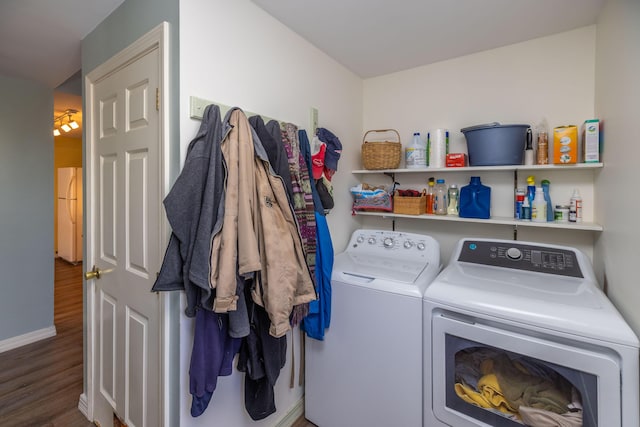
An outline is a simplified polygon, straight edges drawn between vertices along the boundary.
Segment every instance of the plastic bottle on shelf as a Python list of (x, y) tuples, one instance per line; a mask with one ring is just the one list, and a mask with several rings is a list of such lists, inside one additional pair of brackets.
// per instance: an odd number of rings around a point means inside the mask
[(419, 132), (415, 132), (413, 135), (413, 139), (411, 145), (407, 146), (405, 150), (405, 164), (406, 168), (412, 169), (427, 168), (426, 155), (426, 144), (422, 143)]
[(531, 213), (531, 220), (534, 222), (547, 222), (547, 201), (545, 200), (544, 193), (542, 187), (538, 187), (536, 190), (535, 195), (532, 206)]
[(546, 222), (553, 222), (555, 218), (554, 215), (554, 210), (552, 202), (550, 198), (550, 181), (545, 179), (541, 181), (541, 185), (543, 190), (545, 200), (547, 204), (546, 207)]
[(573, 222), (578, 222), (576, 223), (582, 222), (582, 198), (577, 188), (573, 190), (573, 193), (570, 200), (569, 222)]
[(524, 200), (526, 197), (526, 193), (525, 189), (521, 188), (517, 188), (515, 194), (514, 219), (523, 219), (522, 212), (522, 208)]
[(434, 206), (435, 190), (434, 185), (435, 187), (435, 182), (434, 178), (429, 178), (426, 196), (426, 208), (425, 212), (428, 214), (434, 214)]
[(548, 164), (548, 136), (546, 131), (539, 131), (538, 135), (537, 150), (537, 165), (544, 165)]
[(479, 176), (472, 176), (469, 184), (461, 188), (459, 194), (459, 216), (462, 218), (470, 218), (489, 219), (491, 214), (491, 188), (482, 184)]
[(458, 198), (459, 192), (456, 184), (450, 184), (448, 191), (448, 200), (447, 215), (458, 215)]
[(527, 177), (527, 197), (529, 202), (529, 206), (532, 207), (535, 196), (536, 188), (534, 175), (533, 177), (532, 175)]
[(529, 221), (532, 219), (531, 206), (527, 197), (525, 197), (523, 201), (522, 208), (522, 215), (521, 219), (524, 220)]
[(437, 215), (447, 215), (448, 197), (448, 190), (444, 179), (437, 179), (435, 187), (434, 208), (434, 213)]

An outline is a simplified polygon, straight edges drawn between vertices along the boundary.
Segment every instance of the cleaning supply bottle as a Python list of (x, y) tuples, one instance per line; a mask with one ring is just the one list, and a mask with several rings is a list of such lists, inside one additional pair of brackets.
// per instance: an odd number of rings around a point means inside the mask
[(521, 188), (517, 188), (515, 192), (515, 196), (514, 217), (516, 219), (523, 219), (523, 215), (522, 210), (523, 203), (526, 197), (526, 193), (525, 189)]
[(531, 220), (534, 222), (547, 222), (547, 203), (544, 197), (544, 193), (542, 187), (537, 187), (534, 198), (531, 211)]
[(435, 184), (435, 180), (432, 176), (428, 181), (428, 184), (426, 196), (426, 208), (425, 212), (428, 214), (434, 214), (434, 209), (435, 187), (434, 189)]
[(447, 215), (458, 215), (458, 198), (459, 192), (456, 184), (451, 184), (448, 190), (448, 200)]
[(425, 168), (427, 167), (426, 156), (426, 145), (422, 143), (419, 132), (415, 132), (413, 135), (413, 139), (411, 144), (405, 150), (405, 164), (406, 168), (412, 169)]
[(522, 215), (521, 219), (524, 220), (529, 221), (532, 219), (531, 206), (527, 197), (525, 197), (523, 201), (522, 208)]
[(480, 178), (476, 176), (472, 176), (469, 185), (464, 186), (460, 189), (459, 196), (459, 216), (462, 218), (473, 218), (486, 219), (490, 218), (491, 210), (491, 188), (482, 184)]
[(435, 187), (434, 212), (437, 215), (447, 215), (448, 197), (448, 190), (445, 184), (445, 179), (437, 179)]
[(541, 185), (543, 190), (545, 200), (547, 204), (546, 211), (546, 222), (553, 222), (555, 218), (554, 215), (554, 210), (552, 202), (550, 196), (550, 181), (545, 179), (541, 181)]
[(529, 206), (531, 206), (532, 207), (535, 196), (536, 188), (534, 175), (533, 177), (532, 175), (527, 177), (527, 197), (529, 202)]
[(546, 131), (541, 131), (538, 133), (537, 156), (537, 165), (543, 165), (548, 164), (548, 137)]
[(573, 193), (570, 200), (569, 222), (582, 222), (582, 198), (577, 188), (573, 190)]

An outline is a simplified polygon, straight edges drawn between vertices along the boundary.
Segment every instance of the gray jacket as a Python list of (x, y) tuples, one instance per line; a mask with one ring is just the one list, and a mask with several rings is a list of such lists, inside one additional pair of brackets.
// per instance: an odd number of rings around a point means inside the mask
[[(186, 315), (193, 318), (197, 306), (212, 311), (214, 297), (209, 282), (209, 268), (212, 237), (220, 231), (224, 211), (226, 170), (221, 151), (221, 142), (230, 130), (228, 126), (223, 126), (219, 107), (215, 105), (208, 105), (205, 110), (200, 128), (195, 138), (190, 142), (183, 169), (164, 202), (167, 217), (172, 229), (172, 235), (166, 251), (161, 270), (152, 290), (159, 291), (185, 290), (187, 300)], [(242, 291), (237, 312), (230, 313), (230, 334), (237, 337), (248, 335), (249, 325)]]

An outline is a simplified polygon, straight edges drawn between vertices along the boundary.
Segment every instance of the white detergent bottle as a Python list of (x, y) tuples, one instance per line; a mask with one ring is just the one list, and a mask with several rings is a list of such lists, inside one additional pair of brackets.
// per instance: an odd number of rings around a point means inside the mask
[(547, 202), (544, 196), (543, 188), (537, 187), (535, 192), (535, 196), (533, 200), (531, 212), (531, 220), (534, 222), (547, 222)]
[(414, 132), (412, 142), (405, 150), (405, 167), (411, 169), (416, 169), (421, 168), (423, 169), (427, 167), (426, 148), (426, 144), (422, 143), (419, 132)]

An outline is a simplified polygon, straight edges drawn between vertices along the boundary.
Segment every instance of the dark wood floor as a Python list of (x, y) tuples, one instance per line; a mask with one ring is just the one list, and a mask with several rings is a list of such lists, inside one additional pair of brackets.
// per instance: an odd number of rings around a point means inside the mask
[[(82, 308), (82, 264), (72, 265), (60, 259), (55, 259), (54, 323), (57, 331), (56, 336), (0, 354), (0, 427), (94, 427), (77, 408), (79, 396), (82, 392), (83, 375), (82, 334), (83, 327)], [(315, 427), (314, 424), (301, 417), (290, 427)]]
[(83, 365), (82, 342), (83, 321), (82, 316), (82, 265), (72, 265), (60, 259), (55, 259), (54, 323), (57, 331), (56, 336), (0, 354), (0, 426), (5, 427), (94, 427), (78, 409), (78, 401), (83, 385)]
[(307, 420), (302, 416), (294, 422), (291, 426), (292, 427), (317, 427), (316, 425)]

